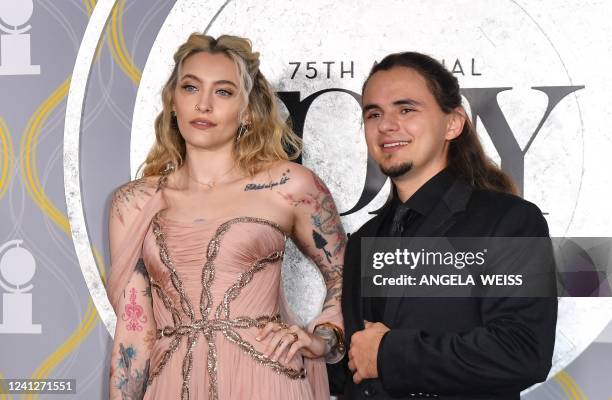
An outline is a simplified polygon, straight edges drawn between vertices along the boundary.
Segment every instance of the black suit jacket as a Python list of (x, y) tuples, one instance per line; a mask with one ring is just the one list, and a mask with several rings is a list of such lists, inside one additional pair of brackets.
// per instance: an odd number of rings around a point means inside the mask
[[(380, 399), (413, 398), (519, 400), (521, 390), (546, 379), (551, 366), (557, 315), (557, 298), (391, 298), (386, 301), (383, 323), (392, 329), (385, 337), (378, 354), (379, 379), (366, 380), (358, 385), (354, 384), (347, 366), (348, 354), (340, 363), (328, 366), (331, 394), (343, 394), (345, 399), (375, 398)], [(453, 236), (545, 237), (549, 235), (547, 224), (540, 210), (533, 204), (513, 195), (476, 189), (461, 181), (455, 180), (423, 222), (415, 235), (420, 237)], [(347, 348), (354, 332), (364, 329), (360, 276), (361, 237), (375, 237), (383, 219), (381, 211), (350, 237), (345, 254), (342, 302)]]

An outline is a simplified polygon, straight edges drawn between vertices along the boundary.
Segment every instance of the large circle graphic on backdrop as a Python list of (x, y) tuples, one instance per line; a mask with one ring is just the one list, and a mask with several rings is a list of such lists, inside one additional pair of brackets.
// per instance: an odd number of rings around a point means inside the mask
[[(153, 139), (150, 127), (160, 108), (160, 76), (168, 76), (172, 68), (171, 54), (190, 32), (205, 29), (214, 36), (228, 32), (250, 38), (262, 56), (261, 69), (279, 92), (299, 92), (301, 100), (316, 92), (332, 88), (347, 89), (359, 93), (361, 84), (373, 62), (388, 53), (410, 49), (425, 52), (445, 61), (447, 66), (462, 69), (464, 74), (457, 74), (463, 88), (513, 88), (497, 95), (499, 106), (521, 149), (531, 143), (524, 159), (524, 196), (538, 205), (546, 212), (552, 235), (567, 235), (579, 194), (583, 170), (582, 118), (576, 96), (569, 96), (557, 105), (534, 138), (533, 134), (547, 106), (547, 96), (531, 87), (573, 85), (557, 51), (547, 36), (525, 10), (512, 1), (501, 3), (492, 8), (483, 0), (459, 6), (452, 1), (430, 2), (424, 0), (411, 2), (410, 9), (401, 1), (387, 1), (384, 7), (373, 7), (367, 2), (310, 2), (306, 5), (278, 0), (264, 3), (248, 0), (225, 2), (219, 7), (211, 26), (185, 23), (190, 14), (202, 15), (202, 5), (195, 1), (179, 1), (160, 31), (145, 69), (137, 97), (133, 121), (131, 155), (132, 174), (136, 171)], [(341, 211), (349, 209), (356, 201), (365, 178), (366, 150), (361, 129), (359, 105), (343, 92), (322, 94), (310, 107), (304, 126), (303, 136), (305, 143), (304, 164), (317, 172), (330, 187)], [(608, 299), (561, 298), (556, 348), (551, 375), (565, 367), (591, 343), (608, 323), (612, 305)], [(366, 212), (377, 207), (386, 194), (386, 187), (369, 206), (342, 219), (349, 232), (354, 230), (369, 218)], [(302, 281), (316, 282), (315, 273), (291, 251), (287, 269), (302, 270)], [(488, 153), (499, 162), (499, 156), (482, 120), (478, 120), (479, 133)], [(290, 301), (307, 320), (314, 308), (307, 308), (289, 292)], [(314, 71), (305, 69), (309, 62), (311, 67), (317, 70), (318, 78), (310, 79)], [(343, 74), (340, 68), (349, 69), (352, 61), (353, 75)], [(285, 284), (298, 281), (286, 278)], [(316, 291), (311, 285), (310, 295)]]
[[(279, 92), (298, 92), (301, 99), (331, 88), (360, 92), (360, 86), (373, 62), (389, 52), (413, 49), (431, 54), (454, 68), (459, 63), (464, 74), (457, 74), (463, 88), (512, 88), (500, 93), (496, 100), (520, 148), (530, 143), (529, 151), (524, 155), (524, 196), (539, 205), (545, 212), (553, 235), (568, 235), (582, 179), (582, 135), (582, 122), (576, 96), (569, 96), (557, 105), (534, 138), (533, 134), (547, 105), (547, 97), (532, 87), (571, 85), (571, 81), (556, 50), (546, 35), (524, 10), (512, 1), (497, 4), (495, 10), (484, 0), (458, 6), (452, 1), (429, 2), (425, 0), (411, 2), (409, 10), (403, 1), (385, 1), (385, 7), (372, 8), (368, 1), (335, 2), (314, 1), (306, 3), (280, 1), (196, 1), (178, 0), (163, 25), (150, 52), (139, 86), (132, 123), (130, 164), (133, 177), (153, 140), (153, 121), (161, 108), (160, 86), (172, 69), (172, 53), (190, 32), (204, 30), (213, 35), (228, 33), (249, 37), (262, 55), (261, 69)], [(358, 102), (344, 92), (328, 91), (313, 102), (305, 118), (303, 133), (305, 143), (304, 164), (317, 172), (329, 186), (342, 212), (350, 209), (359, 197), (365, 179), (367, 154), (363, 137)], [(78, 127), (83, 96), (78, 87), (68, 105), (66, 123), (65, 168), (66, 192), (73, 237), (83, 272), (99, 312), (110, 333), (114, 328), (114, 315), (105, 297), (89, 247), (81, 202), (78, 169)], [(561, 302), (552, 374), (565, 367), (588, 346), (608, 323), (612, 305), (609, 299), (581, 299), (563, 298)], [(302, 322), (310, 319), (323, 301), (324, 290), (319, 274), (290, 247), (283, 269), (283, 279), (289, 302)], [(98, 2), (79, 53), (75, 70), (89, 68), (96, 42), (88, 34), (97, 12), (102, 16), (111, 0)], [(386, 185), (368, 206), (342, 218), (348, 231), (353, 231), (369, 218), (367, 212), (381, 205), (389, 189)], [(480, 118), (479, 132), (488, 153), (499, 162), (500, 156)], [(85, 86), (86, 73), (81, 83), (73, 77), (73, 84)], [(92, 41), (87, 48), (85, 39)]]
[(82, 201), (80, 178), (80, 137), (81, 121), (87, 83), (95, 51), (115, 0), (100, 0), (96, 4), (88, 23), (78, 52), (73, 70), (67, 101), (64, 129), (64, 146), (63, 150), (64, 170), (64, 179), (66, 203), (72, 238), (79, 263), (83, 276), (98, 313), (106, 328), (111, 335), (115, 332), (116, 317), (108, 299), (98, 271), (87, 229)]

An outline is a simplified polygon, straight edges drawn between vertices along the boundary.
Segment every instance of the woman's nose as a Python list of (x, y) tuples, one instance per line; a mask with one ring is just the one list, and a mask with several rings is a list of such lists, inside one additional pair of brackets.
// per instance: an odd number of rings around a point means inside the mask
[(196, 103), (195, 108), (196, 111), (204, 113), (207, 112), (211, 112), (213, 108), (210, 96), (204, 94), (198, 99), (198, 103)]

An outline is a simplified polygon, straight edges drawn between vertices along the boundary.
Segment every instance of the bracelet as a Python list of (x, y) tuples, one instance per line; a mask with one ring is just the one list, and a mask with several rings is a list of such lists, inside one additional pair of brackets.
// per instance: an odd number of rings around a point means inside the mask
[(329, 352), (325, 355), (326, 362), (333, 364), (341, 360), (345, 353), (346, 348), (344, 338), (344, 333), (342, 329), (334, 324), (327, 322), (315, 325), (314, 332), (315, 334), (319, 333), (318, 335), (326, 341), (329, 346)]

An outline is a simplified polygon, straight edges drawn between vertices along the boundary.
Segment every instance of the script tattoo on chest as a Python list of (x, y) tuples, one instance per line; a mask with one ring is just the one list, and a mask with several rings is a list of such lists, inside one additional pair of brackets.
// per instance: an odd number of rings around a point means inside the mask
[(280, 179), (276, 181), (272, 181), (265, 183), (250, 183), (245, 186), (244, 191), (251, 191), (262, 190), (267, 189), (272, 190), (274, 187), (282, 185), (288, 182), (290, 179), (289, 175), (290, 171), (288, 168), (285, 172), (283, 172)]

